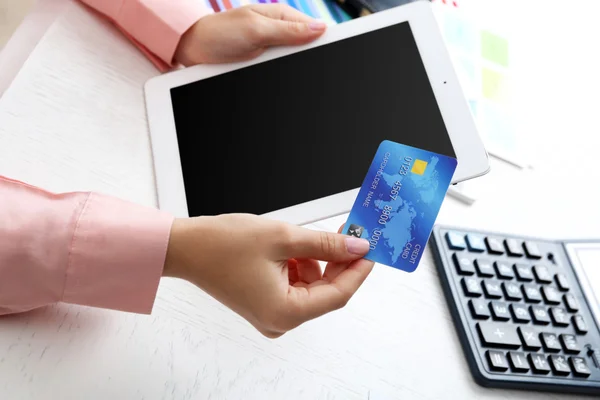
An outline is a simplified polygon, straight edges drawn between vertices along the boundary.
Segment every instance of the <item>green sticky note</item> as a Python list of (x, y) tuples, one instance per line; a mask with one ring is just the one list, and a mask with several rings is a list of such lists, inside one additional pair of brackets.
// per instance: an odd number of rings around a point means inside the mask
[(481, 76), (482, 80), (482, 88), (483, 96), (488, 99), (496, 101), (501, 102), (503, 101), (506, 94), (505, 80), (503, 75), (495, 71), (483, 67)]
[(508, 41), (503, 38), (484, 30), (485, 31), (481, 31), (481, 54), (483, 58), (505, 67), (508, 67)]

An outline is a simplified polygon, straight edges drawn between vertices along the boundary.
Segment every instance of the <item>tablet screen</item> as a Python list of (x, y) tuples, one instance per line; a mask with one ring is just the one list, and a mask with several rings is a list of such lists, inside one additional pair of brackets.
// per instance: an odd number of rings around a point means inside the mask
[(239, 212), (262, 214), (360, 187), (380, 142), (386, 139), (454, 157), (454, 151), (408, 22), (398, 24), (171, 89), (171, 95), (189, 215), (194, 216)]

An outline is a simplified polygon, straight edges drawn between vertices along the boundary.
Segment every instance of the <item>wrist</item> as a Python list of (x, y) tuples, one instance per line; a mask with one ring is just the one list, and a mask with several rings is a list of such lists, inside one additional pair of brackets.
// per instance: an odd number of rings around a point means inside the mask
[(196, 38), (198, 36), (199, 22), (206, 17), (202, 17), (191, 26), (181, 37), (175, 51), (175, 60), (182, 65), (186, 67), (200, 63), (201, 62), (195, 58), (195, 53), (200, 53), (202, 49), (199, 48)]
[(202, 259), (205, 252), (204, 243), (210, 228), (212, 217), (204, 216), (205, 217), (187, 218), (176, 218), (173, 222), (171, 229), (162, 277), (172, 277), (189, 280), (190, 276), (198, 274), (199, 266), (204, 264)]
[(162, 276), (165, 277), (171, 277), (182, 278), (183, 275), (182, 270), (182, 265), (184, 261), (182, 259), (182, 243), (184, 239), (186, 227), (185, 228), (186, 223), (185, 219), (176, 218), (173, 222), (170, 233)]

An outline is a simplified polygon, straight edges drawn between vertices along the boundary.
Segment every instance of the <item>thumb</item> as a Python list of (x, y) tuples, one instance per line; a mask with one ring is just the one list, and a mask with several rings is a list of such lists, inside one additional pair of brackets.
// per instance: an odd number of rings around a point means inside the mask
[(369, 252), (369, 244), (368, 240), (340, 234), (314, 230), (306, 228), (294, 226), (284, 247), (282, 256), (285, 258), (310, 259), (325, 261), (343, 262), (350, 261), (361, 258)]
[(326, 30), (326, 24), (318, 21), (300, 21), (280, 20), (265, 18), (264, 26), (260, 31), (260, 36), (257, 45), (261, 47), (293, 45), (298, 45), (308, 43), (318, 38)]

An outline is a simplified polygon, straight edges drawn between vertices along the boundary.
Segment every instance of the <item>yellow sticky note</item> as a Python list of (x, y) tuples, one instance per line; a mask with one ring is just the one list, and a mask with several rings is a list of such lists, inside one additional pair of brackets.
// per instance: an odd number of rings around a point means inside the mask
[(507, 100), (508, 94), (508, 83), (504, 75), (495, 71), (483, 67), (481, 76), (482, 82), (482, 91), (485, 98), (499, 102), (503, 102)]
[(488, 31), (481, 31), (481, 54), (483, 58), (502, 66), (508, 67), (508, 42), (507, 40)]
[(416, 159), (411, 170), (412, 173), (419, 175), (423, 175), (428, 164), (425, 160)]

